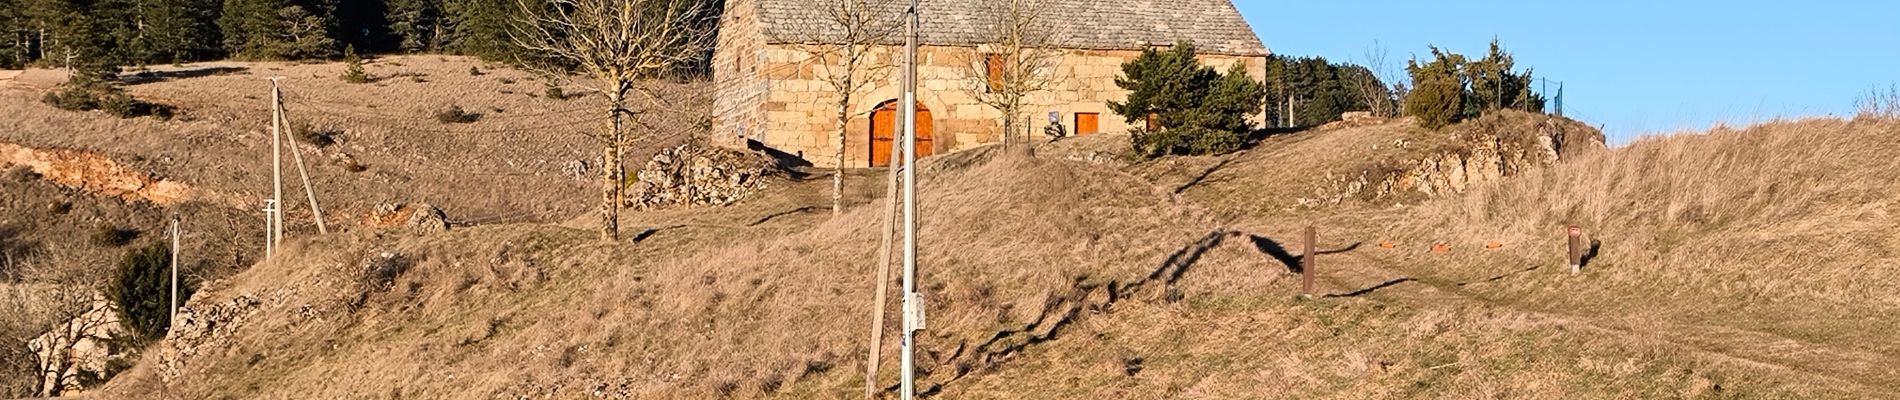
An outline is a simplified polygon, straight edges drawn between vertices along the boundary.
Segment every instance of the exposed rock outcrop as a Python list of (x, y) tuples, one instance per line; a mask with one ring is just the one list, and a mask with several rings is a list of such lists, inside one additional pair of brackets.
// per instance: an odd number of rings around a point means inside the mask
[(95, 385), (103, 384), (104, 380), (130, 364), (129, 355), (118, 346), (119, 341), (127, 334), (120, 322), (117, 307), (103, 295), (95, 294), (87, 310), (29, 342), (28, 349), (36, 355), (42, 380), (40, 397), (77, 395)]
[(251, 295), (240, 295), (225, 303), (199, 304), (195, 300), (180, 309), (176, 324), (170, 331), (167, 338), (160, 346), (157, 362), (157, 373), (161, 380), (168, 382), (183, 374), (185, 366), (184, 361), (204, 351), (219, 351), (230, 346), (235, 337), (234, 332), (257, 314), (263, 302)]
[(147, 201), (158, 204), (172, 204), (196, 198), (214, 198), (219, 197), (208, 193), (199, 193), (184, 184), (158, 179), (144, 172), (131, 169), (99, 154), (73, 150), (41, 150), (8, 143), (0, 143), (0, 166), (17, 165), (27, 167), (48, 181), (103, 196), (116, 197), (136, 201)]
[(433, 205), (420, 203), (405, 203), (401, 204), (386, 204), (376, 207), (364, 220), (364, 225), (371, 228), (380, 229), (406, 229), (423, 234), (428, 234), (445, 232), (449, 229), (450, 225), (445, 212)]
[(1600, 130), (1570, 119), (1513, 111), (1503, 111), (1448, 128), (1442, 140), (1425, 145), (1401, 139), (1390, 146), (1401, 154), (1377, 161), (1353, 174), (1328, 176), (1315, 198), (1301, 199), (1301, 206), (1337, 204), (1349, 198), (1383, 200), (1412, 195), (1435, 196), (1463, 193), (1475, 185), (1495, 181), (1549, 165), (1584, 152), (1606, 149), (1605, 140)]
[(686, 144), (661, 151), (636, 174), (637, 181), (629, 191), (627, 206), (637, 209), (657, 209), (674, 207), (721, 206), (738, 202), (765, 189), (767, 185), (767, 178), (777, 175), (779, 171), (770, 160), (750, 154), (716, 147)]

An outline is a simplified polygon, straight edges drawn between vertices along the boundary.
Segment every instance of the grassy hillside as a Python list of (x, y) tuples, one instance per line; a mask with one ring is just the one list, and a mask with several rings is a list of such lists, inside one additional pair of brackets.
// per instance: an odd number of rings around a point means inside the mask
[[(1875, 230), (1891, 226), (1892, 150), (1880, 139), (1900, 129), (1892, 123), (1816, 121), (1648, 140), (1413, 206), (1361, 202), (1260, 213), (1303, 194), (1259, 190), (1287, 185), (1281, 179), (1355, 168), (1330, 157), (1294, 164), (1272, 154), (1316, 154), (1324, 146), (1408, 132), (1399, 125), (1304, 133), (1272, 138), (1221, 168), (1279, 174), (1199, 171), (1151, 163), (1124, 166), (1058, 159), (995, 158), (983, 151), (938, 158), (925, 169), (922, 259), (930, 327), (918, 340), (927, 392), (950, 398), (1881, 398), (1900, 386), (1884, 368), (1894, 355), (1889, 288), (1893, 241)], [(721, 209), (637, 214), (629, 226), (661, 228), (636, 244), (598, 245), (582, 227), (498, 226), (428, 236), (358, 233), (300, 241), (279, 261), (261, 264), (192, 300), (194, 310), (259, 299), (220, 334), (174, 339), (113, 386), (123, 394), (156, 389), (182, 398), (369, 397), (479, 398), (529, 396), (845, 398), (859, 393), (869, 318), (878, 207), (869, 203), (882, 176), (861, 175), (852, 211), (836, 219), (803, 211), (824, 204), (822, 182), (794, 182), (756, 200)], [(1301, 299), (1292, 266), (1300, 226), (1322, 225), (1319, 297)], [(1584, 224), (1604, 246), (1586, 274), (1572, 277), (1559, 267), (1559, 229), (1569, 223)], [(406, 268), (365, 268), (365, 260), (386, 252), (400, 255)], [(1171, 159), (1177, 165), (1223, 163), (1217, 159)], [(1451, 254), (1427, 254), (1426, 245), (1450, 244)], [(880, 382), (896, 383), (889, 361)]]

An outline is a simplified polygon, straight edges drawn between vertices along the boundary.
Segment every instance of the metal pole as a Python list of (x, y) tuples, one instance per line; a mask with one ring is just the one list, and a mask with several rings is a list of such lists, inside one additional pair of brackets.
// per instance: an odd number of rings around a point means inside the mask
[(281, 174), (282, 148), (282, 114), (281, 93), (279, 87), (279, 78), (271, 78), (272, 136), (271, 144), (272, 148), (272, 179), (273, 183), (272, 208), (276, 211), (272, 213), (271, 230), (272, 234), (271, 243), (273, 247), (280, 244), (283, 236), (282, 199), (282, 178)]
[(273, 229), (274, 214), (276, 213), (276, 206), (274, 200), (268, 199), (264, 199), (265, 207), (263, 210), (266, 221), (266, 228), (264, 231), (266, 236), (265, 245), (266, 260), (270, 259), (274, 254), (275, 235)]
[(1310, 225), (1306, 227), (1304, 234), (1304, 253), (1302, 259), (1301, 273), (1302, 275), (1302, 293), (1307, 296), (1311, 296), (1314, 293), (1313, 288), (1313, 279), (1315, 271), (1316, 251), (1316, 228)]
[(904, 92), (902, 98), (904, 121), (904, 213), (904, 250), (903, 257), (904, 269), (902, 286), (904, 315), (901, 348), (901, 374), (900, 395), (903, 400), (913, 399), (915, 389), (914, 374), (914, 332), (920, 329), (918, 318), (921, 314), (922, 306), (916, 293), (916, 235), (917, 231), (916, 198), (916, 118), (917, 114), (916, 99), (917, 78), (916, 74), (917, 38), (920, 22), (918, 12), (918, 0), (911, 0), (908, 13), (904, 78)]

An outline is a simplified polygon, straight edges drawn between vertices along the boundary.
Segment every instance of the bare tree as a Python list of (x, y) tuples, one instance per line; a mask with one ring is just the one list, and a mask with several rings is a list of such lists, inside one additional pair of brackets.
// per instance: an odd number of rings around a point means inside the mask
[[(70, 358), (59, 356), (73, 354), (81, 336), (118, 322), (113, 316), (96, 312), (109, 274), (102, 270), (74, 266), (97, 264), (81, 250), (65, 245), (31, 254), (7, 254), (16, 279), (0, 284), (0, 315), (10, 316), (0, 320), (0, 347), (0, 370), (11, 375), (16, 372), (30, 372), (30, 376), (10, 377), (0, 381), (0, 396), (58, 396), (70, 385), (77, 383), (79, 370)], [(56, 355), (50, 359), (40, 360), (42, 354)], [(43, 335), (48, 340), (35, 341)]]
[[(523, 14), (511, 31), (513, 41), (529, 52), (550, 58), (553, 65), (570, 66), (592, 81), (588, 83), (605, 96), (608, 125), (600, 133), (592, 136), (603, 144), (601, 172), (602, 195), (601, 214), (601, 238), (606, 241), (618, 240), (619, 209), (624, 205), (624, 170), (622, 160), (625, 149), (654, 135), (650, 130), (644, 135), (628, 135), (627, 118), (640, 116), (627, 107), (631, 96), (638, 96), (647, 108), (663, 107), (666, 96), (635, 83), (676, 71), (683, 66), (703, 61), (712, 44), (713, 31), (707, 22), (718, 15), (711, 0), (517, 0)], [(567, 76), (566, 67), (542, 67), (549, 77)]]
[(976, 25), (986, 37), (985, 42), (967, 64), (966, 77), (976, 83), (974, 97), (979, 102), (1000, 111), (1005, 147), (1009, 147), (1013, 136), (1020, 134), (1019, 146), (1027, 151), (1031, 140), (1026, 113), (1030, 95), (1047, 89), (1054, 84), (1054, 69), (1062, 54), (1057, 46), (1060, 34), (1047, 14), (1050, 9), (1044, 0), (995, 0), (981, 3), (978, 10), (980, 20)]
[(1347, 85), (1365, 101), (1369, 111), (1380, 117), (1394, 117), (1399, 114), (1397, 99), (1393, 98), (1395, 94), (1399, 94), (1404, 86), (1400, 81), (1405, 77), (1398, 73), (1391, 59), (1389, 49), (1376, 40), (1372, 46), (1365, 50), (1363, 63), (1367, 74), (1349, 74)]
[(814, 0), (818, 9), (823, 10), (828, 26), (806, 39), (811, 56), (807, 61), (815, 66), (815, 75), (832, 93), (836, 100), (832, 209), (834, 215), (842, 214), (843, 174), (848, 130), (851, 120), (875, 110), (858, 111), (859, 92), (888, 79), (897, 65), (889, 61), (895, 53), (886, 49), (884, 60), (876, 60), (878, 48), (885, 47), (902, 28), (902, 16), (908, 5), (894, 0)]

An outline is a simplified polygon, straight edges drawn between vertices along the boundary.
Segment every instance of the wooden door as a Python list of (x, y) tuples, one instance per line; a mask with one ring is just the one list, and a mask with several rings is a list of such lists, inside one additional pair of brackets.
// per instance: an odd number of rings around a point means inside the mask
[[(901, 112), (894, 101), (880, 106), (871, 116), (870, 167), (889, 167), (892, 163), (892, 159), (899, 154), (893, 147), (902, 133), (898, 122), (901, 118)], [(934, 154), (933, 125), (930, 111), (919, 104), (918, 109), (917, 139), (916, 144), (919, 158), (927, 157)]]
[(1100, 113), (1076, 113), (1075, 118), (1075, 131), (1077, 136), (1088, 135), (1100, 133), (1099, 119)]

